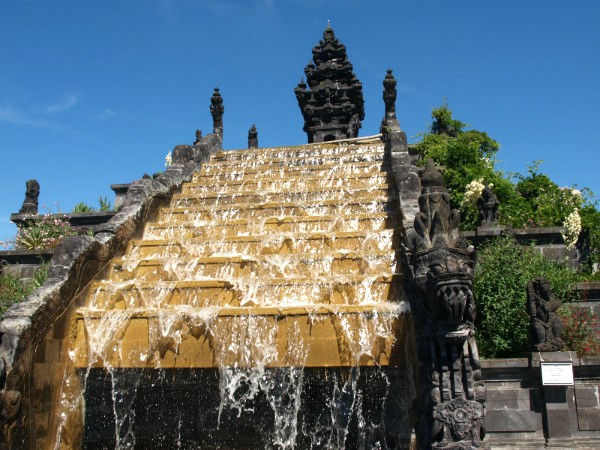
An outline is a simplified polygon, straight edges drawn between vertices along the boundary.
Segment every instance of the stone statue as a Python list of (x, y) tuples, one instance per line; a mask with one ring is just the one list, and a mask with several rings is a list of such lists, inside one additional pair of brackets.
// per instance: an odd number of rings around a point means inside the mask
[(40, 192), (40, 185), (38, 181), (34, 179), (31, 179), (26, 182), (26, 188), (25, 199), (20, 210), (19, 209), (19, 214), (38, 215), (38, 200)]
[(248, 133), (248, 148), (258, 148), (258, 133), (255, 124), (253, 124)]
[(477, 206), (479, 210), (479, 226), (490, 226), (498, 221), (498, 210), (499, 202), (491, 187), (487, 186), (482, 190), (480, 197), (477, 200)]
[(195, 133), (195, 136), (196, 138), (193, 144), (193, 145), (197, 145), (200, 141), (202, 138), (202, 130), (198, 129), (197, 129)]
[(551, 290), (550, 283), (546, 278), (539, 277), (529, 281), (527, 288), (527, 308), (528, 312), (531, 317), (530, 340), (532, 351), (547, 352), (561, 351), (563, 347), (564, 343), (561, 338), (563, 328), (562, 321), (555, 312), (562, 304), (561, 299), (556, 299)]
[(214, 133), (220, 136), (222, 141), (223, 135), (223, 117), (224, 111), (223, 100), (218, 88), (215, 88), (211, 99), (210, 111), (213, 118), (213, 133)]
[(415, 426), (418, 449), (446, 448), (460, 450), (464, 449), (489, 448), (483, 441), (485, 435), (484, 422), (486, 395), (475, 338), (475, 305), (473, 291), (473, 274), (474, 264), (473, 251), (459, 235), (460, 212), (450, 207), (450, 197), (443, 185), (443, 178), (430, 159), (421, 178), (422, 192), (419, 198), (419, 211), (415, 216), (414, 227), (408, 230), (405, 240), (405, 263), (407, 288), (417, 332), (416, 343), (419, 362), (420, 393), (415, 402)]

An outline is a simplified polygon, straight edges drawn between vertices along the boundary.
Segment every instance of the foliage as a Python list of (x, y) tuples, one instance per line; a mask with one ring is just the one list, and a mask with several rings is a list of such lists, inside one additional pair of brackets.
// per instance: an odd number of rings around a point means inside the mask
[(509, 237), (500, 237), (483, 244), (477, 251), (477, 263), (474, 281), (474, 292), (477, 303), (477, 340), (482, 356), (488, 358), (517, 357), (529, 350), (529, 326), (530, 320), (526, 308), (526, 287), (529, 280), (540, 276), (546, 277), (550, 281), (554, 295), (564, 301), (572, 301), (577, 298), (572, 286), (577, 280), (577, 275), (573, 270), (554, 261), (550, 261), (530, 247), (522, 246)]
[(72, 211), (74, 213), (84, 213), (93, 212), (93, 208), (83, 202), (78, 202), (74, 207)]
[(443, 169), (445, 184), (451, 196), (452, 206), (461, 210), (461, 229), (472, 230), (477, 226), (478, 213), (476, 205), (477, 195), (475, 191), (484, 185), (492, 185), (499, 202), (499, 222), (512, 228), (565, 227), (566, 245), (574, 245), (579, 236), (580, 226), (587, 239), (587, 247), (582, 249), (587, 257), (585, 267), (589, 277), (593, 272), (594, 265), (600, 264), (600, 213), (590, 190), (560, 187), (540, 171), (541, 160), (529, 166), (526, 174), (504, 174), (493, 167), (499, 144), (485, 133), (475, 130), (466, 130), (467, 124), (453, 118), (450, 109), (446, 104), (432, 111), (433, 122), (428, 132), (421, 135), (421, 140), (415, 147), (424, 163), (430, 157)]
[(10, 273), (4, 271), (0, 272), (0, 314), (3, 314), (8, 307), (12, 304), (23, 300), (36, 289), (42, 285), (47, 278), (50, 265), (48, 262), (43, 262), (35, 271), (31, 279), (22, 279)]
[(102, 197), (101, 195), (98, 201), (100, 211), (110, 211), (112, 210), (112, 206), (111, 203), (106, 196)]
[(567, 304), (562, 306), (558, 311), (564, 327), (562, 337), (565, 343), (565, 349), (577, 352), (578, 357), (600, 355), (600, 323), (597, 316), (591, 312), (589, 308), (576, 306), (571, 304)]
[(15, 246), (16, 249), (25, 249), (29, 250), (55, 248), (65, 237), (77, 234), (64, 215), (61, 217), (54, 215), (47, 214), (39, 217), (35, 217), (26, 221), (25, 225), (21, 227), (17, 236)]

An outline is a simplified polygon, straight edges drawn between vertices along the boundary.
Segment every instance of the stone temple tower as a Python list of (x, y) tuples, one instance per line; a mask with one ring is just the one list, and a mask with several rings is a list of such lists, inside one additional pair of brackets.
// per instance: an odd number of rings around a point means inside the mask
[(307, 134), (308, 143), (312, 143), (357, 137), (364, 115), (364, 103), (361, 84), (354, 74), (352, 65), (348, 59), (345, 46), (335, 37), (333, 29), (328, 25), (318, 45), (313, 48), (313, 61), (308, 64), (304, 70), (306, 77), (306, 84), (303, 78), (294, 90), (304, 119), (304, 130)]

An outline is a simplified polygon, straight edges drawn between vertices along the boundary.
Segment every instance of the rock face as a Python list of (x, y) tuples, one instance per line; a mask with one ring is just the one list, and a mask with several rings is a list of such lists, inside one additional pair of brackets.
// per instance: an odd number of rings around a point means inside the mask
[(304, 70), (308, 85), (302, 80), (294, 90), (305, 122), (304, 130), (307, 134), (309, 144), (313, 143), (357, 137), (364, 115), (364, 103), (362, 91), (362, 85), (355, 76), (352, 65), (349, 61), (346, 52), (346, 47), (335, 37), (333, 29), (329, 25), (324, 32), (323, 39), (312, 50), (314, 62), (310, 62)]
[(413, 229), (408, 230), (405, 240), (405, 267), (408, 274), (407, 288), (417, 332), (416, 341), (418, 357), (420, 361), (420, 392), (416, 407), (416, 420), (415, 427), (419, 449), (443, 448), (450, 449), (486, 448), (483, 442), (486, 392), (483, 384), (474, 331), (475, 306), (472, 288), (473, 264), (472, 253), (460, 238), (458, 230), (460, 219), (458, 210), (451, 209), (449, 195), (443, 185), (443, 178), (430, 159), (421, 180), (422, 192), (418, 200), (420, 210), (415, 216)]

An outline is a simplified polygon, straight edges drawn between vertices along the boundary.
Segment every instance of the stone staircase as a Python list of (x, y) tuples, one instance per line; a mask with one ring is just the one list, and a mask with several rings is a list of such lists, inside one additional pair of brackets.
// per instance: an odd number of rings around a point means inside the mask
[[(396, 269), (396, 254), (398, 217), (391, 176), (380, 139), (357, 142), (323, 143), (303, 146), (218, 152), (160, 211), (155, 221), (147, 224), (142, 238), (131, 242), (123, 257), (112, 261), (107, 278), (94, 283), (76, 317), (77, 329), (72, 345), (76, 367), (195, 367), (250, 366), (262, 363), (265, 367), (382, 365), (401, 364), (400, 340), (407, 324), (401, 278)], [(249, 329), (258, 330), (259, 335), (247, 335)]]

